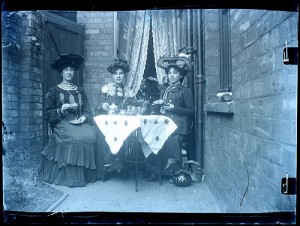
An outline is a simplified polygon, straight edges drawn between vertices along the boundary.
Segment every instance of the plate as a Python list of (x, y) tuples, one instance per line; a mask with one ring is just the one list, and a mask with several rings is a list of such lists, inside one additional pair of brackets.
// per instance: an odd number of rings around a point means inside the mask
[(72, 120), (71, 119), (70, 124), (76, 125), (80, 125), (84, 123), (81, 121), (79, 121), (75, 119), (76, 120)]
[(137, 114), (137, 112), (135, 111), (127, 111), (126, 115), (133, 116)]
[(127, 115), (127, 111), (120, 110), (119, 113), (121, 115)]
[(163, 105), (164, 104), (164, 100), (160, 99), (155, 101), (151, 104), (154, 105)]

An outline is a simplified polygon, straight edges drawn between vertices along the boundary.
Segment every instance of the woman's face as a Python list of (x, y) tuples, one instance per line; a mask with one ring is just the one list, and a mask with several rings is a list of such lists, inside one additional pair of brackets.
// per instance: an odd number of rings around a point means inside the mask
[(177, 69), (173, 67), (171, 67), (168, 73), (168, 78), (169, 82), (173, 85), (179, 82), (182, 77), (183, 77)]
[(123, 84), (125, 76), (125, 74), (123, 70), (121, 69), (117, 69), (112, 75), (113, 81), (114, 83), (119, 85)]
[(74, 76), (74, 68), (70, 67), (67, 67), (63, 69), (61, 73), (62, 77), (63, 77), (63, 81), (67, 82), (71, 82), (73, 80)]

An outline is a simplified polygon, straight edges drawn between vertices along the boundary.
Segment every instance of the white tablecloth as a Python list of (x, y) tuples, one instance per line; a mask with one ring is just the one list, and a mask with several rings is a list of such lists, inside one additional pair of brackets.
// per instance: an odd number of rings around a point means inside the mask
[(131, 133), (136, 129), (140, 128), (141, 132), (138, 136), (138, 139), (141, 143), (144, 154), (146, 158), (153, 152), (153, 153), (157, 154), (164, 144), (170, 135), (177, 129), (177, 125), (173, 121), (173, 120), (165, 116), (159, 115), (142, 115), (134, 116), (112, 115), (100, 115), (94, 117), (94, 121), (103, 134), (112, 154), (117, 154), (124, 142)]

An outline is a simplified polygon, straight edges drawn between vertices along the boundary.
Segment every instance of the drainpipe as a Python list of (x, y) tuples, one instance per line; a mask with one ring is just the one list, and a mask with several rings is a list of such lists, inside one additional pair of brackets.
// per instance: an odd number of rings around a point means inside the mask
[[(189, 61), (191, 62), (195, 62), (192, 60), (194, 60), (193, 53), (194, 53), (193, 42), (193, 13), (191, 9), (188, 9), (187, 12), (187, 23), (186, 21), (187, 27), (187, 40), (186, 53), (189, 57)], [(188, 81), (188, 86), (194, 91), (193, 73), (193, 71), (189, 74)]]
[(205, 87), (204, 64), (204, 60), (203, 37), (203, 29), (202, 10), (197, 10), (197, 32), (198, 40), (197, 38), (198, 44), (197, 42), (198, 49), (197, 53), (198, 63), (198, 67), (195, 74), (194, 78), (195, 84), (195, 105), (196, 109), (195, 122), (195, 127), (196, 131), (195, 136), (196, 156), (196, 160), (200, 165), (198, 173), (198, 179), (202, 182), (204, 178), (204, 103)]
[[(188, 74), (188, 78), (187, 83), (188, 81), (188, 87), (192, 90), (193, 96), (195, 96), (194, 77), (194, 59), (195, 61), (194, 54), (195, 52), (193, 42), (193, 12), (190, 8), (188, 11), (187, 9), (186, 22), (186, 26), (187, 30), (186, 35), (186, 46), (185, 51), (188, 56), (188, 58), (192, 65), (192, 69)], [(195, 127), (195, 119), (194, 117), (193, 124), (193, 125), (191, 129), (191, 132), (188, 139), (187, 148), (190, 151), (187, 156), (189, 160), (196, 160), (195, 137), (196, 130)]]
[[(194, 122), (195, 122), (193, 134), (194, 138), (194, 147), (196, 156), (196, 160), (200, 165), (199, 167), (195, 167), (195, 172), (199, 181), (203, 183), (204, 175), (204, 98), (205, 86), (204, 69), (203, 36), (203, 31), (202, 10), (187, 10), (187, 45), (186, 52), (189, 56), (191, 62), (193, 62), (193, 66), (197, 65), (196, 66), (191, 74), (190, 79), (190, 86), (193, 91), (195, 99), (195, 108), (196, 112)], [(193, 42), (194, 38), (193, 32), (193, 12), (196, 12), (197, 24), (197, 43), (198, 49), (197, 54), (195, 57), (196, 52), (193, 46), (194, 46)]]
[[(195, 168), (195, 172), (199, 181), (203, 183), (204, 175), (204, 100), (205, 88), (204, 65), (203, 38), (203, 31), (202, 10), (196, 10), (197, 22), (197, 42), (198, 49), (196, 58), (198, 64), (196, 68), (191, 72), (189, 81), (188, 82), (189, 87), (192, 89), (195, 97), (195, 109), (196, 111), (194, 123), (195, 121), (193, 136), (194, 134), (196, 157), (196, 161), (201, 165)], [(192, 62), (194, 67), (194, 62), (195, 58), (194, 55), (196, 51), (193, 47), (193, 12), (190, 8), (187, 12), (187, 41), (186, 54), (188, 54), (190, 62)]]

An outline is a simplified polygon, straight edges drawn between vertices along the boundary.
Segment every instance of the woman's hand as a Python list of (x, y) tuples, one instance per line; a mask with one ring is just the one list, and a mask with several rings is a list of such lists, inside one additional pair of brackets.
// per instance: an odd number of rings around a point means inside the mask
[(108, 111), (110, 106), (109, 103), (103, 103), (102, 105), (102, 109), (106, 111)]
[(61, 108), (61, 112), (64, 114), (66, 114), (69, 108), (71, 108), (71, 105), (69, 104), (63, 104)]
[(82, 115), (84, 116), (81, 116), (81, 117), (77, 119), (78, 123), (82, 123), (86, 122), (87, 118), (86, 120), (86, 116)]
[(174, 109), (174, 105), (169, 103), (168, 103), (164, 105), (164, 109), (168, 111), (170, 111)]

